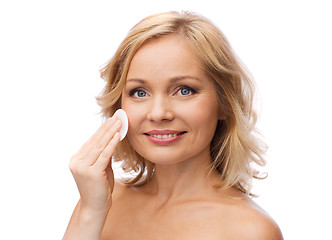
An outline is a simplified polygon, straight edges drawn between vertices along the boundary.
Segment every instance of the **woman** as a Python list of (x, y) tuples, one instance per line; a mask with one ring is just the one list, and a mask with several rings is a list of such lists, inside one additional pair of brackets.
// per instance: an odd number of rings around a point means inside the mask
[[(264, 152), (264, 145), (259, 142), (254, 133), (256, 116), (252, 108), (254, 85), (240, 64), (223, 34), (208, 20), (203, 17), (189, 13), (168, 12), (147, 17), (137, 24), (122, 43), (112, 59), (102, 70), (102, 77), (107, 81), (107, 85), (98, 100), (104, 116), (109, 118), (72, 158), (69, 166), (77, 184), (80, 194), (80, 200), (75, 209), (63, 239), (228, 239), (280, 240), (282, 236), (277, 224), (258, 206), (250, 198), (251, 179), (259, 177), (252, 165), (263, 166), (265, 162), (262, 156)], [(115, 182), (111, 165), (111, 157), (116, 161), (123, 161), (123, 169), (136, 174), (124, 183)], [(119, 131), (122, 124), (117, 117), (111, 117), (118, 108), (125, 109), (129, 119), (129, 130), (126, 138), (120, 142)]]

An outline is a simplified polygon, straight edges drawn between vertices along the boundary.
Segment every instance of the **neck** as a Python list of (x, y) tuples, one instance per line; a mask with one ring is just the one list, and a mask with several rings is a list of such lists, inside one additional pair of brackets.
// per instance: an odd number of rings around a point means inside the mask
[(147, 191), (162, 201), (166, 201), (178, 199), (192, 199), (203, 196), (208, 191), (215, 191), (214, 185), (221, 182), (217, 172), (211, 172), (211, 160), (208, 154), (208, 157), (203, 157), (187, 160), (176, 164), (164, 165), (156, 165), (154, 174), (151, 180), (146, 186)]

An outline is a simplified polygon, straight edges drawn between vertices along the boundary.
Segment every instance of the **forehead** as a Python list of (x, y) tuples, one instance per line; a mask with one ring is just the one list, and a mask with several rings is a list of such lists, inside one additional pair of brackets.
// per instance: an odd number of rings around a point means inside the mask
[(189, 48), (187, 43), (180, 37), (176, 35), (169, 35), (156, 39), (150, 40), (141, 47), (134, 56), (130, 64), (127, 79), (135, 78), (150, 79), (166, 79), (173, 78), (177, 76), (185, 76), (189, 75), (201, 78), (204, 74), (203, 67), (200, 60), (196, 54)]

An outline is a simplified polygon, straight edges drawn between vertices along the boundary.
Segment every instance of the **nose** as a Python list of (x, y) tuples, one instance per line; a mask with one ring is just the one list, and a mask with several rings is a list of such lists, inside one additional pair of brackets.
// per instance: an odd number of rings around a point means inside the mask
[(155, 96), (152, 100), (151, 98), (151, 103), (150, 108), (147, 115), (147, 119), (151, 121), (157, 122), (170, 121), (174, 119), (174, 113), (173, 113), (170, 99), (167, 98), (162, 96)]

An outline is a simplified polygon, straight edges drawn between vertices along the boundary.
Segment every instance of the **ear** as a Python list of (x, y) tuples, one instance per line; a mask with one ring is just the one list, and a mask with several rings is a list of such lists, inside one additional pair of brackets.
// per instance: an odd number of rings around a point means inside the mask
[(226, 114), (220, 109), (218, 109), (218, 120), (225, 120), (226, 118)]
[(225, 120), (226, 118), (227, 117), (223, 114), (219, 114), (218, 119), (219, 120)]

